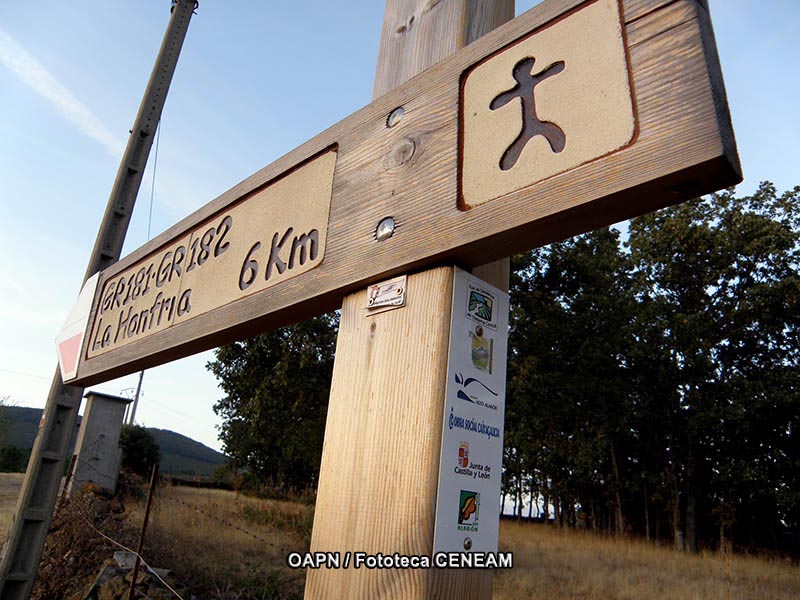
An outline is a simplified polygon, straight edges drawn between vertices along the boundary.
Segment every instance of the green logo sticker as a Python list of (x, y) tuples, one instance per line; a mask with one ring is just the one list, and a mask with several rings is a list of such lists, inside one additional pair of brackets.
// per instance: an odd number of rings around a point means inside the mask
[(477, 531), (478, 527), (480, 500), (480, 493), (472, 491), (461, 490), (460, 494), (458, 522), (458, 531)]

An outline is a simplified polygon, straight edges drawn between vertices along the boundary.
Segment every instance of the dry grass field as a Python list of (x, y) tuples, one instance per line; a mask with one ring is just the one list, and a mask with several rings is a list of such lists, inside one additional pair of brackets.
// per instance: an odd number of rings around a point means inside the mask
[[(500, 533), (501, 550), (514, 551), (515, 561), (513, 570), (499, 572), (495, 578), (494, 598), (511, 600), (521, 598), (541, 600), (576, 598), (604, 600), (609, 599), (654, 600), (659, 599), (800, 599), (800, 567), (784, 561), (735, 556), (727, 562), (718, 554), (687, 555), (635, 541), (618, 541), (587, 533), (557, 529), (549, 526), (503, 521)], [(312, 518), (311, 508), (296, 503), (256, 499), (221, 491), (173, 488), (164, 492), (157, 506), (152, 528), (153, 534), (180, 541), (182, 547), (191, 549), (189, 562), (193, 572), (199, 567), (212, 575), (221, 591), (227, 586), (231, 591), (242, 582), (253, 584), (268, 574), (268, 582), (284, 593), (274, 597), (298, 597), (302, 593), (303, 573), (285, 568), (286, 552), (307, 550)], [(180, 500), (225, 519), (230, 525), (221, 524), (175, 500)], [(262, 541), (235, 529), (231, 525), (255, 533)], [(180, 572), (179, 565), (170, 566)]]
[[(505, 600), (524, 598), (539, 600), (572, 599), (660, 599), (800, 599), (800, 567), (785, 561), (733, 555), (727, 563), (718, 553), (687, 555), (635, 541), (613, 539), (548, 526), (504, 521), (500, 531), (500, 550), (514, 552), (514, 569), (497, 572), (494, 585), (494, 598)], [(153, 566), (169, 567), (198, 592), (197, 597), (224, 600), (238, 598), (301, 598), (305, 573), (286, 568), (286, 553), (308, 549), (313, 512), (312, 507), (292, 502), (258, 499), (222, 491), (165, 486), (159, 489), (148, 529), (148, 549), (145, 556)], [(5, 535), (22, 475), (0, 475), (0, 526)], [(142, 521), (144, 500), (126, 500), (126, 520), (137, 527)]]
[[(206, 591), (212, 591), (217, 598), (301, 598), (305, 572), (286, 567), (286, 555), (293, 551), (306, 551), (309, 547), (314, 508), (293, 502), (260, 499), (219, 490), (167, 486), (159, 489), (148, 529), (148, 539), (159, 566), (166, 566)], [(132, 522), (141, 523), (143, 504), (138, 504), (130, 513)]]
[(18, 495), (24, 475), (20, 473), (0, 473), (0, 540), (5, 541), (8, 531)]
[[(542, 600), (575, 598), (604, 600), (611, 599), (651, 600), (662, 599), (800, 599), (800, 568), (788, 562), (751, 557), (734, 556), (727, 562), (717, 553), (689, 555), (635, 541), (619, 541), (590, 534), (535, 524), (503, 522), (500, 530), (501, 550), (514, 551), (515, 561), (513, 570), (499, 572), (495, 578), (494, 598), (508, 600), (523, 598)], [(174, 488), (166, 493), (223, 517), (230, 523), (257, 534), (268, 544), (225, 525), (216, 526), (205, 516), (181, 504), (165, 499), (160, 500), (152, 527), (194, 549), (191, 562), (213, 574), (221, 590), (226, 584), (232, 590), (239, 581), (256, 581), (259, 574), (270, 573), (270, 582), (289, 597), (301, 595), (303, 582), (302, 573), (285, 569), (285, 554), (292, 550), (306, 550), (310, 535), (311, 509), (295, 503), (255, 499), (220, 491)], [(233, 564), (237, 565), (235, 575), (230, 572)]]
[(652, 600), (735, 599), (800, 599), (800, 567), (789, 562), (733, 555), (727, 563), (718, 553), (691, 555), (649, 545), (642, 542), (599, 537), (590, 533), (558, 529), (545, 525), (508, 522), (502, 522), (500, 532), (500, 550), (514, 552), (514, 569), (500, 572), (495, 578), (493, 598), (550, 600), (572, 598), (605, 600), (610, 599)]

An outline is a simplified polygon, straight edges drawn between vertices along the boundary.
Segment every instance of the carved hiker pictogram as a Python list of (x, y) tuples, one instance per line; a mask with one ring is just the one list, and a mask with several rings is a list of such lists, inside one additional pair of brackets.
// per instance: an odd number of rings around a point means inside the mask
[(565, 65), (564, 61), (557, 61), (538, 73), (533, 74), (533, 69), (535, 62), (535, 57), (526, 57), (517, 62), (513, 69), (513, 77), (517, 83), (514, 87), (496, 96), (490, 103), (489, 110), (495, 110), (504, 106), (513, 100), (519, 98), (521, 105), (522, 126), (519, 134), (503, 154), (500, 160), (500, 168), (504, 171), (511, 169), (516, 163), (528, 142), (537, 135), (545, 137), (554, 153), (559, 153), (564, 149), (566, 142), (566, 134), (556, 123), (540, 120), (536, 111), (535, 94), (535, 86), (548, 78), (564, 71)]

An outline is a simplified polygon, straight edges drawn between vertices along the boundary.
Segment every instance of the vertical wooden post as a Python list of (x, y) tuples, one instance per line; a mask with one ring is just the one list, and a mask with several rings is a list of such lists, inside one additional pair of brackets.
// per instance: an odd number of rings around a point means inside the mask
[(59, 510), (68, 495), (68, 491), (72, 478), (77, 460), (77, 454), (73, 454), (64, 480), (62, 492), (59, 502)]
[[(349, 295), (343, 303), (329, 407), (311, 546), (312, 551), (364, 552), (374, 554), (430, 555), (432, 551), (454, 269), (449, 265), (408, 276), (406, 307), (368, 316), (365, 291)], [(480, 36), (513, 17), (513, 0), (453, 0), (448, 3), (418, 0), (387, 0), (374, 92), (377, 98)], [(354, 569), (351, 562), (350, 568), (309, 570), (306, 585), (306, 598), (491, 598), (492, 576), (491, 570)], [(508, 285), (508, 259), (478, 269), (475, 273), (504, 290)]]

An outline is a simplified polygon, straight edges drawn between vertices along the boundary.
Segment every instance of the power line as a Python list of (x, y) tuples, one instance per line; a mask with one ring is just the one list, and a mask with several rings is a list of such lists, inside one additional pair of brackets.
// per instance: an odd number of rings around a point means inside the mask
[(162, 404), (156, 403), (151, 400), (148, 403), (148, 408), (167, 413), (171, 413), (171, 416), (175, 416), (188, 419), (207, 427), (213, 427), (216, 425), (201, 420), (189, 415), (165, 406)]
[(9, 374), (20, 375), (32, 378), (44, 380), (50, 380), (50, 378), (41, 375), (37, 375), (32, 373), (28, 373), (23, 371), (18, 371), (10, 369), (0, 368), (0, 372), (11, 373)]
[[(160, 140), (161, 128), (163, 117), (157, 123), (156, 134), (156, 138), (151, 185), (150, 197), (147, 226), (147, 241), (149, 242), (151, 238), (151, 232), (152, 216), (154, 200), (154, 195)], [(143, 370), (139, 372), (139, 377), (133, 404), (130, 410), (130, 416), (128, 422), (129, 425), (134, 425), (135, 414), (137, 409), (145, 371)]]
[(156, 135), (156, 139), (154, 155), (153, 169), (149, 209), (147, 227), (147, 241), (151, 240), (151, 228), (154, 199), (154, 194), (159, 147), (161, 130), (162, 128), (163, 116), (157, 126)]

